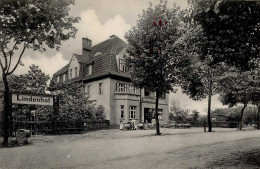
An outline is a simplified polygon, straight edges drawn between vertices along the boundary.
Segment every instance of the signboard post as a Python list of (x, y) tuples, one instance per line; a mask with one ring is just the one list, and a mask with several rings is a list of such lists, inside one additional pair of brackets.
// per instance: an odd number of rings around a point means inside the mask
[(12, 104), (19, 104), (36, 105), (40, 105), (53, 106), (52, 123), (52, 130), (54, 134), (55, 127), (54, 122), (57, 118), (59, 109), (59, 100), (57, 96), (51, 95), (40, 95), (28, 94), (14, 93), (11, 98), (12, 100)]
[(43, 95), (37, 95), (21, 94), (12, 94), (12, 104), (22, 104), (39, 105), (48, 105), (53, 106), (54, 100), (53, 96)]

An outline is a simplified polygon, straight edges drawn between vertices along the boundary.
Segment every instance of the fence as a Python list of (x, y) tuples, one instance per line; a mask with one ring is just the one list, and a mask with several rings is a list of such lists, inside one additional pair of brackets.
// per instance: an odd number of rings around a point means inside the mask
[(10, 136), (16, 136), (16, 133), (17, 129), (25, 129), (30, 130), (32, 136), (33, 135), (37, 135), (56, 134), (71, 134), (82, 133), (86, 131), (102, 129), (109, 128), (109, 124), (110, 125), (108, 120), (104, 121), (53, 121), (55, 122), (47, 121), (13, 121), (12, 128), (10, 131)]

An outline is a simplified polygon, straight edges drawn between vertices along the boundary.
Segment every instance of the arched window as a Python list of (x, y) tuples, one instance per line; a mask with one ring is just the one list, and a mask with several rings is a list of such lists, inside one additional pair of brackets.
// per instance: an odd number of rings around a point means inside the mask
[(96, 52), (93, 57), (103, 54), (100, 52)]

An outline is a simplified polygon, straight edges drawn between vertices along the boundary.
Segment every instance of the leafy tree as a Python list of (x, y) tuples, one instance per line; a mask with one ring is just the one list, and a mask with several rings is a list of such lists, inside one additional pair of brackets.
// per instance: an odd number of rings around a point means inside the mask
[[(198, 0), (192, 0), (191, 3), (193, 7), (192, 17), (202, 28), (203, 32), (206, 36), (208, 40), (208, 45), (200, 46), (202, 50), (208, 51), (208, 55), (211, 55), (213, 59), (213, 63), (217, 63), (224, 62), (231, 66), (235, 66), (241, 70), (248, 70), (254, 66), (253, 63), (255, 59), (259, 58), (260, 48), (259, 40), (260, 36), (259, 26), (260, 26), (260, 1), (235, 1), (213, 0), (208, 1)], [(194, 50), (198, 50), (195, 44), (194, 46)]]
[[(259, 28), (260, 3), (256, 1), (234, 1), (212, 0), (208, 1), (198, 0), (189, 0), (190, 8), (182, 12), (183, 19), (187, 24), (186, 34), (181, 42), (185, 42), (183, 53), (187, 55), (193, 56), (199, 55), (199, 61), (205, 66), (198, 68), (205, 71), (197, 71), (200, 73), (194, 73), (193, 71), (185, 78), (188, 83), (186, 81), (183, 86), (184, 92), (189, 94), (193, 99), (204, 98), (203, 93), (204, 95), (205, 90), (208, 95), (208, 115), (209, 131), (211, 131), (211, 124), (210, 113), (211, 97), (214, 93), (214, 83), (218, 84), (218, 78), (222, 75), (223, 71), (219, 72), (225, 64), (236, 67), (241, 71), (249, 70), (254, 67), (255, 59), (259, 58), (259, 45), (258, 40), (260, 35)], [(192, 64), (192, 68), (197, 65)], [(195, 59), (195, 63), (199, 63)]]
[(170, 120), (176, 121), (177, 122), (181, 122), (179, 123), (184, 122), (191, 121), (192, 119), (191, 120), (190, 110), (188, 109), (182, 108), (180, 107), (180, 103), (176, 100), (172, 100), (170, 108), (169, 117), (170, 115)]
[[(41, 94), (45, 94), (46, 89), (47, 87), (47, 83), (50, 78), (48, 74), (47, 76), (39, 67), (39, 66), (32, 64), (29, 68), (29, 69), (28, 73), (20, 75), (12, 75), (8, 76), (8, 81), (11, 93), (22, 93)], [(14, 113), (13, 115), (16, 117), (24, 115), (22, 109), (27, 109), (27, 112), (30, 112), (30, 110), (37, 110), (39, 113), (36, 115), (42, 119), (47, 117), (53, 111), (52, 106), (48, 106), (48, 107), (44, 106), (28, 105), (14, 105), (13, 104), (12, 109)], [(30, 116), (30, 114), (27, 115)]]
[(205, 32), (204, 34), (203, 28), (200, 23), (196, 21), (196, 18), (192, 14), (192, 10), (195, 10), (193, 6), (185, 10), (181, 13), (180, 17), (186, 25), (185, 28), (185, 32), (181, 38), (179, 38), (179, 43), (175, 44), (178, 48), (183, 57), (189, 58), (189, 64), (186, 69), (182, 73), (182, 81), (181, 85), (183, 92), (190, 96), (194, 100), (200, 100), (208, 97), (208, 131), (210, 132), (212, 131), (211, 112), (211, 100), (212, 96), (218, 92), (218, 80), (227, 69), (227, 66), (223, 63), (215, 63), (213, 56), (209, 52), (215, 47), (210, 40)]
[[(58, 119), (68, 121), (73, 120), (71, 121), (80, 120), (85, 120), (94, 119), (95, 117), (95, 113), (96, 111), (94, 107), (93, 101), (89, 101), (87, 96), (85, 95), (83, 85), (82, 83), (64, 83), (60, 82), (56, 87), (56, 91), (55, 92), (59, 99), (59, 112)], [(102, 111), (105, 111), (101, 108), (98, 109), (97, 118), (101, 118)]]
[(69, 14), (70, 5), (74, 4), (74, 0), (36, 0), (0, 0), (0, 19), (1, 17), (0, 26), (0, 65), (2, 72), (2, 76), (4, 84), (4, 138), (3, 145), (8, 146), (8, 140), (9, 118), (11, 114), (10, 109), (10, 91), (7, 78), (10, 75), (15, 71), (26, 49), (30, 48), (34, 50), (44, 51), (46, 47), (58, 49), (61, 44), (61, 42), (75, 36), (76, 30), (73, 26), (73, 23), (78, 22), (79, 18), (70, 17)]
[(101, 105), (99, 105), (96, 109), (94, 116), (96, 120), (105, 120), (106, 116), (105, 111), (105, 107)]
[(144, 87), (150, 91), (156, 92), (155, 118), (156, 122), (156, 134), (160, 136), (160, 132), (158, 116), (158, 103), (159, 97), (162, 93), (167, 92), (177, 85), (178, 81), (178, 73), (180, 73), (180, 67), (184, 66), (185, 62), (185, 58), (178, 55), (175, 49), (172, 45), (181, 34), (181, 26), (177, 14), (179, 10), (175, 5), (172, 9), (167, 8), (167, 1), (161, 1), (159, 4), (153, 7), (152, 4), (140, 15), (136, 26), (131, 29), (126, 35), (129, 45), (128, 51), (129, 56), (126, 56), (126, 62), (131, 73), (133, 85), (142, 88)]
[(50, 78), (48, 74), (47, 76), (39, 67), (39, 66), (32, 64), (33, 65), (29, 66), (29, 70), (28, 73), (20, 75), (11, 75), (8, 77), (9, 87), (11, 92), (18, 92), (38, 94), (45, 94), (46, 88), (47, 90), (47, 83)]
[(251, 82), (252, 84), (252, 79), (251, 72), (249, 71), (241, 73), (239, 70), (235, 69), (231, 72), (227, 72), (225, 76), (224, 75), (220, 81), (220, 85), (222, 86), (222, 91), (220, 95), (221, 99), (221, 102), (225, 105), (229, 105), (229, 107), (232, 107), (238, 104), (243, 104), (239, 121), (240, 121), (239, 129), (242, 130), (242, 126), (243, 118), (244, 111), (252, 99), (251, 97), (252, 93)]
[(257, 121), (256, 119), (257, 125), (257, 129), (260, 129), (260, 59), (256, 59), (255, 62), (254, 68), (255, 67), (257, 68), (255, 68), (250, 71), (251, 73), (252, 78), (251, 83), (252, 81), (250, 88), (251, 86), (251, 91), (250, 95), (251, 93), (250, 99), (251, 97), (251, 103), (256, 106), (258, 110), (257, 113)]
[(197, 119), (198, 121), (199, 116), (200, 116), (198, 111), (196, 110), (192, 110), (192, 112), (191, 117), (193, 122), (196, 123)]

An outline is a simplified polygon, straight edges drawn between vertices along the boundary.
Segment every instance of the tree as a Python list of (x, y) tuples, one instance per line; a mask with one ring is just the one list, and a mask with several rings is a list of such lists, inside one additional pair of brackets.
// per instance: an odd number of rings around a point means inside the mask
[[(259, 43), (260, 33), (259, 29), (260, 25), (260, 1), (235, 1), (213, 0), (208, 1), (198, 0), (192, 0), (191, 3), (193, 7), (193, 11), (192, 14), (193, 18), (202, 28), (203, 33), (205, 34), (208, 40), (210, 46), (214, 46), (214, 48), (206, 46), (199, 46), (204, 50), (208, 52), (208, 55), (211, 55), (213, 59), (213, 63), (219, 63), (224, 62), (241, 70), (248, 70), (254, 66), (254, 60), (259, 58), (260, 52), (260, 45)], [(194, 49), (196, 50), (196, 45), (194, 45)]]
[(251, 73), (252, 72), (248, 71), (242, 73), (238, 70), (234, 68), (232, 72), (228, 72), (222, 77), (220, 81), (220, 85), (222, 86), (222, 91), (220, 95), (221, 99), (221, 102), (225, 105), (229, 105), (229, 107), (232, 107), (238, 104), (243, 104), (241, 111), (239, 122), (239, 129), (242, 130), (243, 117), (244, 111), (250, 102), (251, 102), (252, 98), (251, 98), (253, 90), (252, 91), (251, 84), (253, 79), (252, 78)]
[(182, 123), (188, 121), (190, 118), (190, 111), (189, 109), (181, 108), (179, 102), (176, 100), (172, 100), (170, 108), (170, 114), (169, 112), (170, 120), (171, 120)]
[(200, 116), (198, 111), (196, 110), (192, 110), (192, 112), (191, 117), (193, 122), (196, 123), (197, 119), (198, 121), (199, 116)]
[(181, 26), (177, 14), (179, 10), (175, 5), (172, 9), (167, 8), (167, 1), (162, 1), (154, 7), (150, 3), (150, 7), (144, 11), (137, 21), (137, 25), (130, 30), (126, 35), (129, 45), (127, 52), (129, 56), (126, 56), (126, 63), (129, 68), (131, 75), (133, 84), (140, 88), (144, 87), (149, 90), (156, 93), (155, 117), (156, 121), (156, 134), (160, 136), (160, 132), (158, 116), (158, 104), (159, 96), (165, 92), (167, 92), (177, 85), (178, 81), (178, 73), (180, 72), (180, 68), (186, 63), (184, 58), (177, 54), (176, 49), (172, 45), (180, 35), (181, 31)]
[(95, 114), (96, 110), (94, 106), (93, 101), (89, 101), (88, 98), (84, 92), (84, 87), (82, 83), (65, 83), (59, 82), (56, 87), (55, 92), (59, 99), (59, 110), (60, 108), (59, 115), (56, 117), (60, 120), (70, 121), (81, 120), (85, 120), (94, 119), (96, 115), (100, 120), (102, 117), (102, 111), (104, 112), (101, 107), (99, 108), (98, 109), (98, 113), (99, 114)]
[(4, 123), (3, 127), (4, 133), (4, 138), (3, 145), (8, 146), (8, 140), (9, 118), (11, 114), (10, 107), (10, 91), (7, 78), (10, 75), (15, 71), (20, 62), (25, 50), (30, 48), (34, 50), (45, 51), (46, 47), (59, 49), (61, 42), (75, 36), (76, 30), (72, 24), (78, 22), (79, 18), (69, 17), (69, 6), (74, 4), (74, 0), (61, 0), (57, 1), (49, 0), (40, 0), (36, 1), (32, 0), (1, 0), (0, 3), (0, 49), (0, 65), (2, 72), (2, 76), (4, 84)]
[[(184, 54), (199, 56), (199, 62), (206, 66), (198, 68), (205, 70), (203, 72), (199, 71), (196, 76), (189, 74), (190, 77), (185, 78), (189, 81), (184, 84), (184, 92), (188, 93), (193, 98), (197, 99), (197, 93), (202, 97), (205, 90), (207, 88), (208, 100), (208, 113), (209, 131), (211, 131), (211, 123), (210, 114), (211, 96), (213, 95), (214, 83), (217, 83), (217, 76), (222, 76), (222, 72), (216, 72), (213, 70), (222, 70), (218, 67), (226, 64), (230, 66), (234, 66), (240, 70), (243, 71), (249, 70), (254, 67), (255, 59), (259, 58), (260, 45), (258, 41), (260, 35), (259, 31), (260, 19), (259, 20), (260, 12), (260, 3), (256, 1), (235, 1), (213, 0), (208, 1), (198, 0), (189, 0), (190, 5), (188, 9), (183, 12), (183, 19), (187, 24), (188, 26), (185, 37)], [(206, 88), (202, 88), (205, 80), (199, 78), (202, 77), (207, 80)]]
[[(39, 67), (39, 66), (32, 64), (29, 68), (29, 69), (28, 73), (19, 75), (12, 75), (8, 76), (8, 80), (10, 91), (13, 93), (20, 93), (41, 94), (45, 94), (45, 92), (47, 88), (47, 83), (50, 78), (48, 74), (47, 76)], [(14, 116), (19, 116), (22, 111), (21, 111), (23, 108), (31, 110), (33, 109), (36, 110), (37, 108), (38, 112), (39, 110), (38, 117), (43, 118), (50, 114), (51, 111), (52, 113), (52, 107), (41, 106), (31, 105), (12, 105), (12, 109), (14, 113)], [(44, 113), (43, 109), (44, 110), (46, 111)]]
[(47, 90), (47, 83), (50, 78), (48, 74), (47, 76), (39, 67), (39, 66), (32, 64), (33, 65), (29, 66), (29, 70), (28, 73), (20, 75), (10, 75), (8, 78), (9, 87), (11, 92), (20, 92), (38, 94), (45, 94), (46, 88)]
[(189, 58), (189, 64), (186, 69), (182, 73), (182, 81), (181, 85), (183, 92), (190, 96), (191, 99), (196, 100), (200, 100), (208, 97), (208, 131), (210, 132), (212, 131), (211, 112), (211, 100), (212, 96), (218, 92), (218, 78), (222, 76), (222, 73), (227, 70), (227, 66), (223, 63), (215, 63), (213, 57), (209, 51), (213, 50), (215, 47), (211, 40), (203, 30), (201, 23), (197, 22), (196, 18), (192, 12), (197, 9), (191, 5), (187, 10), (182, 11), (180, 17), (185, 24), (185, 32), (176, 45), (183, 57)]

